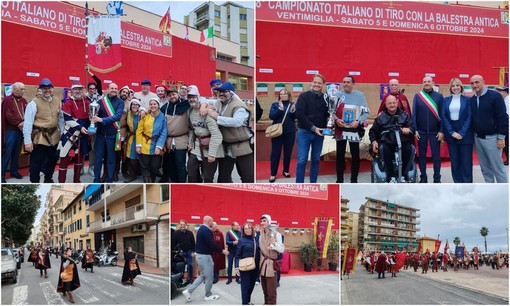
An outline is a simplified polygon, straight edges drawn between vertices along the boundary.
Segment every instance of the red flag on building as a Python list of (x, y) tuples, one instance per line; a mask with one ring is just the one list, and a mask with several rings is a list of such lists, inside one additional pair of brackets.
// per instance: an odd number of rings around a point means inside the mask
[(205, 36), (204, 31), (201, 31), (200, 38), (200, 42), (204, 42), (205, 40)]
[(115, 70), (121, 66), (121, 21), (119, 16), (99, 16), (97, 17), (89, 17), (88, 28), (88, 34), (87, 38), (88, 42), (88, 59), (89, 67), (94, 70), (101, 73), (107, 73)]
[(170, 9), (170, 5), (166, 13), (160, 22), (159, 26), (160, 30), (162, 33), (171, 34), (170, 32), (171, 24)]

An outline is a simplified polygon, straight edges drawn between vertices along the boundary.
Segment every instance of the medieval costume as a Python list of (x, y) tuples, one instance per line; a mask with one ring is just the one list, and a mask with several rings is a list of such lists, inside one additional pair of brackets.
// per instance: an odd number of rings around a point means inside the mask
[(387, 262), (387, 258), (383, 251), (378, 257), (377, 260), (375, 267), (375, 269), (378, 273), (378, 279), (380, 279), (382, 273), (382, 278), (385, 278), (385, 274)]
[(82, 263), (81, 267), (87, 271), (87, 267), (91, 269), (91, 273), (93, 273), (94, 261), (94, 255), (93, 251), (89, 248), (84, 253), (84, 255), (82, 259)]
[(438, 272), (438, 265), (437, 256), (435, 252), (432, 255), (432, 272)]
[[(214, 264), (214, 276), (213, 283), (217, 283), (218, 281), (219, 275), (219, 271), (225, 269), (226, 267), (225, 259), (225, 255), (223, 253), (219, 252), (213, 252), (212, 257)], [(217, 230), (213, 232), (213, 237), (215, 244), (219, 246), (222, 250), (225, 246), (225, 243), (223, 233), (220, 231), (216, 229)]]
[(281, 234), (269, 228), (271, 221), (271, 215), (263, 214), (260, 220), (266, 219), (267, 226), (261, 228), (259, 237), (260, 261), (259, 270), (262, 288), (264, 293), (264, 304), (268, 305), (272, 304), (276, 304), (277, 298), (277, 280), (276, 273), (279, 268), (276, 262), (279, 253), (284, 253), (284, 246), (282, 241)]
[(58, 279), (57, 292), (62, 292), (65, 297), (66, 292), (70, 302), (74, 304), (74, 300), (71, 292), (80, 287), (80, 282), (78, 273), (77, 264), (67, 256), (62, 255), (62, 258), (59, 277)]
[(43, 274), (43, 269), (44, 271), (44, 277), (46, 278), (48, 277), (47, 273), (47, 269), (51, 269), (51, 265), (49, 255), (47, 249), (40, 249), (40, 250), (37, 254), (37, 260), (35, 268), (40, 270), (40, 275), (42, 278)]
[(28, 261), (33, 263), (33, 266), (35, 266), (37, 262), (38, 257), (37, 252), (38, 251), (34, 248), (32, 248), (29, 255), (27, 261), (28, 259)]
[(446, 272), (447, 272), (448, 260), (448, 255), (445, 253), (443, 256), (443, 271)]
[(429, 256), (427, 254), (423, 254), (422, 257), (422, 263), (421, 261), (422, 267), (422, 274), (427, 273), (429, 264)]
[(141, 275), (141, 271), (136, 258), (136, 254), (134, 252), (126, 250), (124, 253), (124, 257), (125, 261), (124, 266), (121, 282), (123, 283), (121, 284), (129, 284), (133, 286), (134, 286), (134, 279), (137, 275)]

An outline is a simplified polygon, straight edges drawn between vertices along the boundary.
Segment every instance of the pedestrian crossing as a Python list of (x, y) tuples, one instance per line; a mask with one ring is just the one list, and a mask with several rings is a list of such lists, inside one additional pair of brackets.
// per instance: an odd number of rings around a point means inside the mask
[[(121, 273), (109, 273), (106, 275), (95, 273), (92, 275), (87, 274), (80, 277), (81, 287), (72, 292), (75, 300), (76, 304), (125, 304), (124, 299), (128, 299), (129, 296), (133, 297), (143, 295), (150, 294), (155, 291), (169, 291), (169, 277), (149, 274), (139, 275), (135, 278), (135, 286), (128, 286), (120, 283)], [(56, 282), (43, 279), (37, 286), (20, 284), (16, 285), (12, 289), (12, 301), (11, 305), (27, 305), (40, 304), (57, 305), (70, 304), (67, 297), (61, 293), (56, 291)], [(167, 304), (169, 301), (163, 301), (157, 304)], [(2, 300), (2, 303), (9, 304), (8, 301)]]

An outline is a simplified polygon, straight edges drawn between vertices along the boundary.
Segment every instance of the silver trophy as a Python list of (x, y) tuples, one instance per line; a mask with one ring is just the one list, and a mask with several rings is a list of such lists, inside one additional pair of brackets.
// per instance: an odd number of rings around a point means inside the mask
[(328, 106), (328, 110), (329, 116), (327, 123), (327, 127), (322, 130), (322, 135), (326, 136), (330, 135), (329, 136), (333, 135), (333, 132), (335, 124), (334, 114), (336, 107), (338, 99), (338, 97), (334, 96), (329, 96), (325, 93), (324, 98), (324, 99)]
[[(89, 114), (90, 118), (94, 118), (92, 117), (96, 116), (100, 106), (98, 102), (97, 101), (98, 99), (97, 94), (94, 94), (91, 104), (89, 106)], [(94, 122), (91, 122), (91, 123), (87, 131), (88, 131), (89, 134), (96, 134), (97, 130), (97, 129)]]

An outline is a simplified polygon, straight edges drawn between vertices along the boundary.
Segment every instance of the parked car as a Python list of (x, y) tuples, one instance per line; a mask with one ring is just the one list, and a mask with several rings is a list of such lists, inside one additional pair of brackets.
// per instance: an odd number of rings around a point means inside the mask
[(17, 264), (17, 269), (20, 269), (21, 268), (21, 264), (23, 260), (19, 252), (19, 249), (11, 249), (16, 260)]
[(17, 283), (17, 262), (12, 250), (8, 248), (2, 248), (1, 251), (1, 271), (2, 281), (5, 279), (11, 279), (13, 283)]

